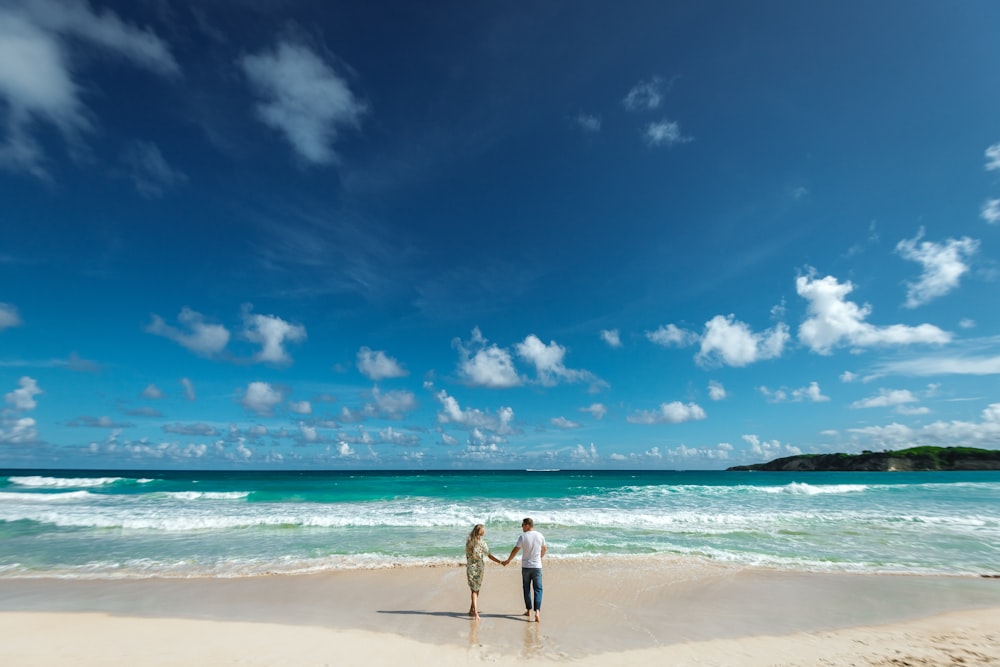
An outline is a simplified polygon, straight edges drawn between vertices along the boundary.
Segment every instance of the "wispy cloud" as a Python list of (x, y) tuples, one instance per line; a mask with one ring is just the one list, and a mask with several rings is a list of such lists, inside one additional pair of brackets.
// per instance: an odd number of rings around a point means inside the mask
[(987, 223), (992, 224), (1000, 223), (1000, 199), (991, 199), (986, 200), (984, 203), (981, 210), (981, 216)]
[(682, 134), (679, 123), (675, 121), (664, 119), (659, 121), (649, 123), (645, 128), (643, 132), (643, 137), (648, 146), (655, 147), (670, 147), (679, 144), (691, 142), (695, 138)]
[(76, 56), (75, 49), (98, 49), (123, 61), (159, 75), (175, 76), (180, 70), (166, 43), (150, 31), (127, 24), (110, 10), (95, 12), (88, 3), (63, 0), (29, 0), (0, 9), (0, 98), (7, 104), (1, 119), (7, 131), (0, 149), (0, 166), (13, 170), (24, 171), (42, 179), (49, 178), (44, 151), (36, 135), (38, 124), (52, 125), (71, 146), (80, 142), (83, 133), (92, 129), (94, 121), (81, 99), (82, 84), (77, 80), (88, 59)]
[(662, 325), (657, 329), (653, 331), (645, 331), (646, 338), (652, 342), (665, 347), (677, 346), (678, 347), (683, 347), (697, 343), (700, 338), (697, 334), (688, 330), (680, 328), (672, 324)]
[(12, 305), (4, 303), (0, 303), (0, 331), (13, 327), (20, 326), (22, 323), (19, 313), (16, 307)]
[(282, 133), (300, 157), (310, 164), (327, 164), (337, 161), (334, 145), (342, 129), (358, 127), (367, 107), (351, 90), (346, 80), (308, 46), (291, 41), (282, 41), (273, 50), (245, 56), (239, 61), (254, 90), (261, 99), (256, 106), (257, 117), (265, 124)]
[(188, 180), (186, 174), (168, 164), (158, 146), (152, 142), (136, 141), (123, 154), (121, 160), (128, 169), (127, 176), (131, 179), (139, 193), (146, 197), (155, 198), (163, 196), (165, 192), (184, 183)]
[(994, 170), (1000, 170), (1000, 141), (988, 147), (984, 152), (986, 159), (985, 169), (989, 171)]
[(759, 387), (759, 390), (769, 401), (777, 403), (789, 401), (794, 402), (829, 402), (830, 398), (823, 394), (819, 386), (818, 382), (813, 381), (808, 386), (791, 390), (783, 389), (771, 390), (765, 386)]
[(660, 76), (655, 76), (648, 80), (641, 80), (630, 89), (622, 101), (623, 106), (630, 111), (645, 111), (657, 109), (661, 106), (664, 94), (668, 92), (671, 84), (665, 81)]
[(900, 390), (880, 389), (877, 395), (862, 399), (853, 402), (850, 407), (857, 409), (879, 408), (886, 407), (894, 407), (906, 404), (919, 402), (919, 398), (908, 390)]
[(580, 113), (574, 119), (577, 126), (586, 133), (596, 133), (601, 130), (602, 122), (601, 118), (599, 115)]
[(600, 333), (601, 339), (611, 347), (614, 348), (618, 348), (622, 347), (622, 343), (618, 329), (613, 329), (609, 330), (602, 330)]

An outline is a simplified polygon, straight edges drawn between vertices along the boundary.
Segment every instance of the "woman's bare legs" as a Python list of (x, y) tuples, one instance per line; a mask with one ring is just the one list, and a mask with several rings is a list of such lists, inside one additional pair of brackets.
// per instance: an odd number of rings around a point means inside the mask
[(471, 591), (471, 604), (469, 612), (469, 615), (473, 617), (477, 620), (479, 620), (478, 607), (478, 591)]

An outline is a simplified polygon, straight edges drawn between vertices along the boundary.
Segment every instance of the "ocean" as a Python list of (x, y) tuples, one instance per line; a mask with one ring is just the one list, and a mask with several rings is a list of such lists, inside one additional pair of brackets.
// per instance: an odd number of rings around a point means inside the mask
[(531, 516), (548, 541), (550, 559), (694, 557), (745, 566), (803, 571), (967, 575), (1000, 574), (1000, 472), (888, 473), (813, 473), (622, 471), (221, 472), (0, 470), (0, 577), (115, 578), (172, 577), (232, 577), (347, 569), (456, 564), (464, 561), (464, 541), (473, 524), (485, 523), (489, 546), (503, 558), (511, 550), (524, 516)]

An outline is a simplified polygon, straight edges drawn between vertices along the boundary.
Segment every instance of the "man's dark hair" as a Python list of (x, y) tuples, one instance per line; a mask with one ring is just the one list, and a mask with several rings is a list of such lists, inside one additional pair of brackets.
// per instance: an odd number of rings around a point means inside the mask
[(524, 518), (522, 522), (522, 526), (526, 525), (532, 527), (533, 527), (534, 524), (532, 519), (530, 518)]

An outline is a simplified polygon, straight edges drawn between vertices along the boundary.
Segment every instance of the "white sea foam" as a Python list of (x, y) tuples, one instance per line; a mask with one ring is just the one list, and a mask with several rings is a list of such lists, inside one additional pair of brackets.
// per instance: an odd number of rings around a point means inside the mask
[(70, 502), (84, 500), (97, 497), (95, 494), (87, 491), (73, 491), (69, 492), (43, 493), (0, 492), (0, 501), (5, 503), (20, 502), (32, 504)]
[(65, 478), (38, 476), (15, 476), (7, 478), (12, 484), (29, 487), (60, 488), (82, 488), (103, 486), (122, 481), (126, 478), (116, 477), (82, 478)]
[(168, 492), (163, 495), (180, 500), (237, 500), (247, 498), (251, 493), (246, 491), (222, 492), (199, 492), (188, 491), (184, 492)]
[(765, 493), (783, 493), (801, 495), (842, 494), (863, 492), (871, 488), (867, 485), (859, 484), (846, 484), (814, 485), (807, 483), (793, 482), (787, 485), (776, 487), (751, 487)]

